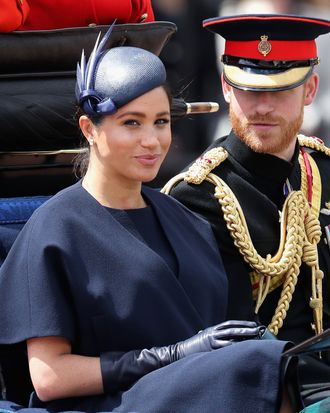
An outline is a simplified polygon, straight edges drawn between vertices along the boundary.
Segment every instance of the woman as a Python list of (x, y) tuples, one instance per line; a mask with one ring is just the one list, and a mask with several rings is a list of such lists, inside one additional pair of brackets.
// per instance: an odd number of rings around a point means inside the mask
[(165, 68), (158, 57), (142, 49), (127, 47), (119, 47), (102, 51), (111, 29), (93, 51), (87, 65), (83, 56), (77, 71), (76, 97), (82, 113), (79, 119), (80, 128), (89, 146), (88, 165), (82, 181), (60, 192), (36, 211), (21, 232), (1, 269), (0, 276), (0, 299), (3, 311), (0, 321), (0, 343), (9, 344), (26, 341), (30, 372), (35, 391), (31, 400), (31, 407), (43, 407), (55, 411), (63, 410), (137, 412), (239, 412), (244, 402), (244, 412), (291, 412), (290, 408), (282, 404), (282, 390), (281, 355), (286, 343), (275, 340), (258, 340), (265, 330), (253, 322), (224, 321), (226, 309), (227, 283), (221, 260), (209, 224), (171, 198), (143, 185), (155, 178), (171, 142), (170, 121), (170, 98), (165, 85)]

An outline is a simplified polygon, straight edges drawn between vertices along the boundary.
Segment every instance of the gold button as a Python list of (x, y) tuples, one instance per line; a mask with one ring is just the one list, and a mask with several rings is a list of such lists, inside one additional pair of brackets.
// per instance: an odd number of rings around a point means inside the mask
[(140, 22), (144, 22), (148, 17), (148, 13), (145, 13), (141, 16), (140, 21)]
[(20, 4), (22, 5), (23, 4), (23, 0), (19, 0)]

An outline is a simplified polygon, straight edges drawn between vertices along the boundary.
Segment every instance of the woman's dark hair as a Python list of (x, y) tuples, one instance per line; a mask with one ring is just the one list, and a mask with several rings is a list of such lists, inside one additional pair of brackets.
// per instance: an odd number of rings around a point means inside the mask
[[(83, 150), (75, 156), (73, 160), (73, 171), (75, 176), (79, 179), (84, 177), (86, 173), (88, 167), (89, 161), (90, 151), (88, 142), (84, 135), (81, 133), (80, 149)], [(86, 114), (81, 107), (78, 106), (75, 113), (74, 117), (78, 125), (80, 117), (84, 115), (88, 116), (91, 121), (96, 126), (100, 124), (105, 116), (106, 115), (96, 116), (91, 116)]]
[[(81, 134), (81, 139), (80, 148), (84, 150), (76, 156), (73, 161), (73, 169), (74, 173), (77, 178), (83, 178), (87, 171), (89, 163), (90, 151), (89, 145), (87, 140), (83, 134)], [(96, 126), (100, 125), (105, 117), (111, 115), (98, 115), (92, 116), (85, 113), (81, 107), (77, 107), (76, 113), (75, 114), (75, 118), (78, 123), (80, 117), (84, 115), (88, 117), (92, 122)], [(169, 101), (170, 107), (172, 102), (172, 95), (171, 90), (169, 84), (165, 83), (165, 84), (161, 86), (165, 91)]]

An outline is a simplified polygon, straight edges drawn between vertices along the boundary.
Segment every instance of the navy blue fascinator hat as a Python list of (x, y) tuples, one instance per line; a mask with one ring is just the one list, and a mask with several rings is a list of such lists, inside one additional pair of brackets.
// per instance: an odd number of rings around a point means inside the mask
[(127, 46), (116, 47), (106, 50), (104, 46), (112, 32), (113, 24), (102, 39), (98, 36), (96, 43), (87, 63), (86, 62), (84, 51), (82, 53), (81, 62), (77, 66), (76, 98), (78, 104), (87, 115), (94, 116), (100, 116), (114, 113), (120, 108), (134, 99), (155, 88), (164, 84), (166, 80), (166, 71), (163, 63), (156, 55), (146, 50), (140, 48)]

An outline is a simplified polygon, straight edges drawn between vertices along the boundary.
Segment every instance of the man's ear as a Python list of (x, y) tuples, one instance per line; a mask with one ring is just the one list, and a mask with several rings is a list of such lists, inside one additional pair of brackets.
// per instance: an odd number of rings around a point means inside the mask
[(225, 81), (223, 73), (222, 72), (221, 77), (222, 89), (224, 98), (227, 103), (230, 103), (231, 91), (231, 86)]
[(319, 81), (319, 76), (317, 73), (313, 73), (306, 82), (305, 89), (305, 94), (304, 105), (307, 106), (311, 104), (314, 100), (318, 89)]

